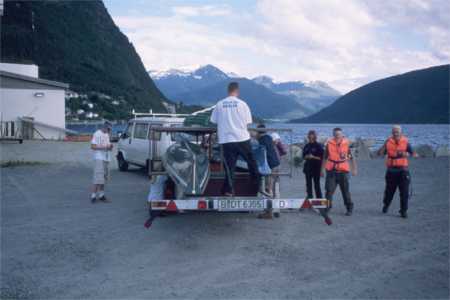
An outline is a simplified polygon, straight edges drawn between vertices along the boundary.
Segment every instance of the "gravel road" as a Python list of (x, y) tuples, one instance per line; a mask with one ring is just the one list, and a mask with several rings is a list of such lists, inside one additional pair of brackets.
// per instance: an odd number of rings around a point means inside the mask
[[(124, 173), (113, 170), (112, 181), (107, 190), (114, 203), (92, 205), (88, 200), (91, 171), (86, 165), (73, 162), (1, 169), (1, 276), (1, 298), (65, 299), (210, 298), (270, 299), (277, 298), (384, 298), (447, 299), (449, 295), (449, 166), (448, 158), (414, 160), (411, 166), (414, 190), (409, 219), (405, 220), (397, 216), (399, 201), (395, 199), (389, 215), (380, 214), (384, 169), (382, 160), (360, 161), (360, 174), (352, 179), (351, 188), (355, 204), (353, 217), (345, 217), (341, 196), (337, 196), (331, 215), (334, 221), (333, 226), (326, 226), (321, 218), (312, 212), (287, 213), (274, 220), (257, 220), (254, 214), (189, 214), (158, 219), (150, 230), (144, 229), (143, 224), (147, 216), (145, 201), (148, 187), (146, 176), (138, 170)], [(285, 196), (304, 196), (303, 177), (298, 171), (295, 177), (282, 181), (282, 190)]]

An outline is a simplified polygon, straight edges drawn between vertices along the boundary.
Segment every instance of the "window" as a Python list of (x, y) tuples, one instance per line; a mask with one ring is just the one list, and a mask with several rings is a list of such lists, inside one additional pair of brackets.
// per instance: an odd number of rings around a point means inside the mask
[(132, 135), (133, 123), (129, 123), (126, 129), (125, 133), (127, 137), (131, 137)]
[[(194, 142), (196, 139), (195, 135), (185, 133), (181, 132), (171, 132), (170, 134), (172, 142), (173, 141), (177, 141), (186, 140)], [(173, 124), (169, 127), (182, 127), (182, 124)]]
[[(149, 139), (156, 141), (160, 141), (161, 139), (161, 132), (157, 132), (150, 130), (149, 133)], [(151, 127), (160, 127), (163, 125), (159, 124), (152, 124)], [(153, 133), (153, 137), (150, 136), (151, 133)]]
[(145, 139), (147, 138), (148, 124), (136, 123), (134, 129), (134, 138), (139, 139)]

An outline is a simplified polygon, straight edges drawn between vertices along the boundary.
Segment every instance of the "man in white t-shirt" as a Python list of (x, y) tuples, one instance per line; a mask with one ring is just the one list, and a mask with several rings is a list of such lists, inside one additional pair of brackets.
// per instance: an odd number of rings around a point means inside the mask
[(93, 151), (94, 160), (93, 181), (93, 190), (91, 196), (91, 202), (94, 203), (98, 200), (105, 202), (110, 202), (106, 197), (104, 191), (104, 187), (106, 182), (109, 178), (109, 163), (111, 159), (111, 150), (114, 148), (110, 141), (110, 135), (112, 124), (106, 121), (103, 125), (101, 129), (97, 130), (94, 134), (91, 141), (91, 148)]
[(217, 124), (218, 140), (223, 149), (224, 159), (224, 163), (226, 175), (222, 193), (227, 196), (233, 196), (233, 181), (236, 162), (240, 155), (247, 163), (249, 171), (255, 185), (259, 185), (260, 176), (255, 159), (254, 159), (250, 142), (250, 135), (248, 131), (247, 126), (252, 123), (252, 118), (250, 110), (248, 106), (245, 102), (238, 98), (239, 94), (239, 86), (237, 82), (231, 82), (228, 86), (228, 97), (218, 102), (213, 110), (210, 121)]

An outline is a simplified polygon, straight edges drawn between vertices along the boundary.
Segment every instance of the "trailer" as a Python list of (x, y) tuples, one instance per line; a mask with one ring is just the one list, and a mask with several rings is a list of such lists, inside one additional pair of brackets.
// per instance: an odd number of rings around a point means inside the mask
[[(328, 214), (330, 203), (325, 199), (281, 198), (280, 187), (280, 181), (287, 176), (292, 176), (292, 164), (289, 164), (288, 171), (278, 171), (275, 182), (272, 195), (261, 193), (251, 177), (244, 162), (238, 162), (233, 183), (233, 196), (229, 197), (221, 194), (221, 188), (224, 182), (226, 174), (224, 169), (222, 148), (216, 141), (216, 127), (177, 127), (151, 126), (149, 134), (149, 152), (148, 174), (154, 184), (160, 184), (161, 196), (148, 201), (149, 218), (145, 223), (145, 227), (149, 228), (157, 217), (168, 214), (184, 213), (193, 211), (204, 212), (260, 212), (270, 209), (274, 212), (297, 211), (301, 209), (312, 209), (322, 216), (326, 224), (331, 225), (332, 221)], [(158, 149), (158, 138), (163, 132), (177, 137), (172, 145), (162, 154)], [(290, 134), (292, 143), (292, 130), (284, 128), (266, 128), (262, 129), (250, 128), (251, 133), (264, 132), (281, 132)], [(293, 153), (288, 153), (289, 159)], [(164, 178), (163, 183), (160, 178)]]

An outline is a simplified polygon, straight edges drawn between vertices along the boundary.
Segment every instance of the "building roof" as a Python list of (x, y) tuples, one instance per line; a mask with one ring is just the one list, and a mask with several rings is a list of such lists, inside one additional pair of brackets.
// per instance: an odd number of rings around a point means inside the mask
[(29, 82), (37, 84), (43, 85), (60, 88), (63, 89), (67, 89), (69, 88), (69, 84), (53, 81), (37, 78), (32, 77), (23, 75), (0, 70), (0, 76)]

